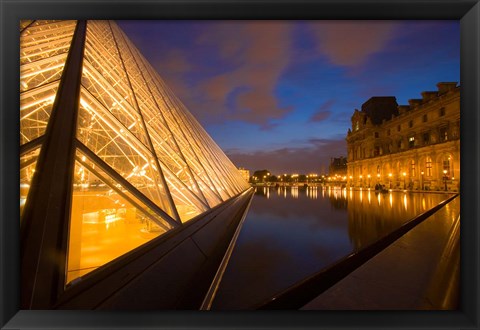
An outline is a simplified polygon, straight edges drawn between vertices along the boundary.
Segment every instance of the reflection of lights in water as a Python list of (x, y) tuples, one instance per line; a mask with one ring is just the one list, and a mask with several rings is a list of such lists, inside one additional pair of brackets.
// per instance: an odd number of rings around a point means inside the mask
[(347, 190), (345, 187), (342, 191), (344, 199), (345, 198), (346, 200), (347, 194)]
[(422, 197), (422, 207), (424, 211), (426, 208), (426, 204), (425, 199), (426, 198)]
[(291, 190), (291, 196), (294, 198), (298, 198), (298, 188), (297, 186), (293, 186)]
[(378, 203), (378, 205), (380, 205), (381, 195), (382, 194), (378, 193), (377, 197)]
[(322, 190), (322, 196), (324, 199), (325, 195), (325, 187), (323, 187)]
[(368, 192), (368, 196), (367, 194), (369, 205), (371, 202), (371, 193), (369, 189)]
[(284, 198), (288, 197), (287, 196), (287, 189), (285, 186), (284, 191)]
[(350, 191), (349, 198), (352, 199), (353, 197), (353, 192), (351, 188)]
[(267, 188), (266, 191), (266, 196), (268, 200), (270, 195), (269, 193), (270, 189)]
[(363, 203), (363, 192), (361, 188), (360, 191), (360, 202)]
[(405, 193), (404, 195), (404, 199), (403, 197), (404, 203), (405, 210), (407, 210), (407, 197)]
[(317, 187), (308, 187), (307, 190), (307, 196), (312, 199), (317, 199), (318, 195), (318, 192)]
[(389, 195), (390, 207), (393, 207), (393, 195), (391, 191)]

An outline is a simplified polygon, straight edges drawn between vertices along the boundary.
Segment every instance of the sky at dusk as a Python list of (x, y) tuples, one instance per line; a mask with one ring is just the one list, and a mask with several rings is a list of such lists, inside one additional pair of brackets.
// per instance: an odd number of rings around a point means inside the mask
[(268, 168), (273, 174), (294, 173), (322, 173), (328, 171), (330, 157), (347, 156), (345, 139), (353, 112), (372, 96), (395, 96), (399, 104), (408, 104), (408, 99), (421, 98), (421, 91), (436, 90), (436, 83), (443, 81), (460, 81), (460, 21), (171, 21), (116, 21), (166, 82), (234, 163), (251, 171)]

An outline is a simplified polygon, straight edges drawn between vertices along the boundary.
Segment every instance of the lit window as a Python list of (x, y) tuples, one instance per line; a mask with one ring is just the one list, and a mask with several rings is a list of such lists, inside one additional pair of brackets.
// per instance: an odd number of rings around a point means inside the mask
[(415, 138), (413, 137), (409, 137), (409, 148), (413, 148), (415, 144)]
[(445, 128), (441, 128), (440, 131), (440, 141), (447, 141), (448, 139), (448, 131), (446, 127)]
[(411, 160), (411, 177), (415, 177), (415, 161), (413, 160)]
[(432, 161), (430, 157), (427, 157), (426, 160), (426, 173), (427, 177), (431, 177), (432, 175)]

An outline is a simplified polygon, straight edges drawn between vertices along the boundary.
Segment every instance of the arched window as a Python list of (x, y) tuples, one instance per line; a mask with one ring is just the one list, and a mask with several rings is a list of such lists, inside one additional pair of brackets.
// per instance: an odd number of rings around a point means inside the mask
[(427, 177), (431, 177), (432, 175), (432, 161), (431, 157), (426, 157), (425, 167), (426, 169), (426, 175)]

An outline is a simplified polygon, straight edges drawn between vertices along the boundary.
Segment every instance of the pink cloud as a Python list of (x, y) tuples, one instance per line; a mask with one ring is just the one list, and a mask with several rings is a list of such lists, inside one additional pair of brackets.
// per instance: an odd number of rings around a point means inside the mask
[(318, 111), (313, 114), (310, 118), (310, 121), (317, 122), (319, 122), (325, 120), (330, 117), (331, 113), (330, 109), (331, 109), (335, 102), (335, 100), (329, 100), (323, 104), (319, 107)]
[[(201, 83), (200, 88), (204, 96), (213, 107), (202, 108), (212, 115), (217, 114), (219, 108), (224, 110), (228, 99), (235, 90), (234, 107), (227, 110), (231, 119), (238, 119), (268, 127), (271, 119), (281, 118), (291, 109), (287, 107), (281, 107), (274, 93), (276, 84), (289, 61), (291, 44), (291, 25), (282, 22), (263, 21), (246, 24), (229, 22), (222, 24), (214, 33), (211, 29), (207, 34), (201, 35), (197, 42), (217, 47), (220, 56), (234, 66), (233, 70), (210, 78)], [(233, 40), (230, 29), (235, 31)]]
[(187, 99), (191, 96), (190, 89), (185, 80), (185, 75), (192, 71), (194, 69), (191, 63), (188, 61), (186, 53), (183, 50), (174, 48), (163, 54), (162, 54), (161, 58), (153, 63), (153, 67), (157, 70), (162, 78), (166, 81), (169, 88), (181, 99)]
[(380, 51), (385, 47), (392, 36), (397, 23), (385, 21), (322, 21), (309, 24), (318, 42), (318, 51), (327, 56), (332, 63), (340, 66), (355, 67), (364, 64), (370, 56)]

